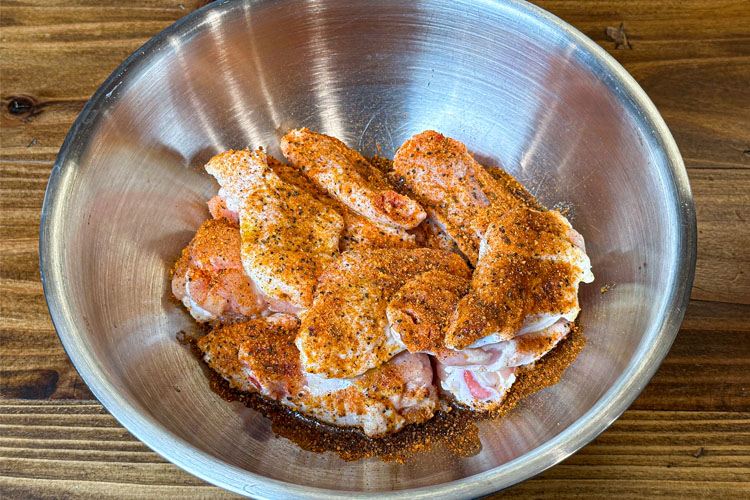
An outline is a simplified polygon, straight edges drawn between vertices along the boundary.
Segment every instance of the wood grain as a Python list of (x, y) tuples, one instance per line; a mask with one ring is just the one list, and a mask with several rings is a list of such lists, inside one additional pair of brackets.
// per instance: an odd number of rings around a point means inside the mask
[[(491, 498), (653, 498), (750, 498), (750, 249), (750, 37), (750, 9), (747, 1), (705, 0), (552, 0), (535, 2), (569, 22), (606, 49), (636, 78), (663, 114), (684, 156), (695, 199), (699, 234), (695, 285), (682, 328), (665, 362), (633, 406), (599, 438), (566, 461), (537, 477)], [(0, 294), (0, 496), (10, 498), (237, 498), (170, 465), (130, 435), (96, 402), (69, 362), (58, 340), (45, 306), (38, 268), (38, 222), (44, 191), (52, 164), (67, 131), (89, 97), (114, 68), (153, 35), (206, 1), (137, 0), (114, 6), (101, 0), (3, 0), (0, 10)], [(622, 24), (632, 48), (619, 48), (606, 34), (606, 28)]]
[[(534, 479), (494, 498), (515, 497), (519, 494), (533, 496), (554, 490), (557, 498), (579, 498), (583, 495), (603, 492), (623, 493), (621, 487), (626, 486), (628, 494), (651, 495), (661, 487), (667, 498), (680, 498), (686, 491), (737, 494), (742, 492), (750, 472), (750, 412), (637, 411), (632, 410), (627, 412), (606, 432), (577, 454)], [(81, 493), (93, 495), (102, 492), (102, 484), (112, 485), (103, 492), (125, 491), (137, 498), (163, 498), (163, 494), (188, 495), (184, 498), (204, 498), (206, 492), (199, 488), (191, 493), (184, 487), (204, 485), (201, 481), (170, 465), (125, 431), (97, 404), (78, 402), (31, 402), (24, 400), (7, 400), (0, 403), (0, 473), (8, 490), (23, 495), (31, 492), (34, 498), (57, 498), (77, 487)], [(216, 490), (211, 498), (235, 498)], [(664, 488), (667, 483), (681, 483), (680, 489)], [(40, 484), (45, 486), (32, 493), (28, 488)]]

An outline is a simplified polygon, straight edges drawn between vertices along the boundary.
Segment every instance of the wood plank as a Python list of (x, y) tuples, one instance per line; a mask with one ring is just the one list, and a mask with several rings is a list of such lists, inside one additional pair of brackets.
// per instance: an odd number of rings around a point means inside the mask
[(750, 305), (727, 304), (719, 307), (713, 304), (692, 301), (687, 311), (685, 320), (671, 349), (654, 377), (630, 408), (637, 409), (708, 410), (750, 410), (750, 387), (748, 374), (750, 370), (750, 326), (745, 319), (750, 312)]
[[(671, 484), (672, 498), (700, 491), (739, 493), (750, 485), (750, 412), (642, 411), (630, 410), (588, 446), (556, 467), (512, 490), (513, 494), (531, 497), (539, 491), (569, 492), (571, 484), (601, 484), (622, 498), (634, 491), (652, 491), (664, 482)], [(44, 491), (60, 492), (78, 483), (83, 495), (93, 494), (98, 485), (108, 485), (107, 491), (118, 491), (117, 483), (147, 495), (189, 485), (200, 487), (204, 483), (167, 463), (130, 435), (97, 403), (53, 402), (31, 402), (23, 400), (7, 400), (0, 402), (0, 470), (8, 484), (22, 492), (36, 484), (45, 484)], [(39, 478), (40, 482), (28, 483), (30, 478)], [(505, 498), (504, 493), (491, 498)]]
[[(2, 131), (2, 145), (0, 157), (16, 159), (54, 159), (70, 127), (89, 97), (119, 64), (151, 37), (187, 13), (209, 2), (202, 0), (188, 0), (177, 2), (142, 1), (121, 5), (111, 5), (101, 2), (58, 2), (54, 8), (45, 0), (3, 2), (3, 14), (0, 23), (0, 64), (5, 70), (2, 77), (2, 107), (0, 111), (0, 127)], [(30, 109), (19, 113), (12, 113), (9, 108), (20, 99), (24, 105), (31, 103)]]
[(0, 491), (5, 492), (9, 498), (21, 500), (58, 500), (64, 498), (88, 499), (97, 500), (119, 500), (125, 498), (132, 500), (154, 500), (173, 499), (196, 500), (219, 500), (244, 498), (207, 484), (195, 485), (190, 484), (160, 485), (142, 485), (126, 484), (109, 481), (95, 482), (83, 480), (53, 480), (33, 478), (0, 477)]
[[(625, 67), (653, 100), (672, 132), (688, 167), (697, 168), (709, 167), (749, 168), (750, 164), (747, 103), (750, 99), (750, 11), (743, 0), (706, 2), (701, 0), (673, 2), (636, 1), (590, 2), (549, 0), (534, 2), (571, 23), (601, 45)], [(633, 49), (617, 49), (605, 33), (606, 26), (617, 27), (623, 22)]]
[[(673, 3), (633, 1), (624, 2), (594, 2), (541, 1), (537, 3), (576, 26), (606, 49), (630, 71), (654, 101), (667, 120), (689, 167), (750, 167), (750, 140), (745, 132), (747, 120), (746, 104), (750, 99), (750, 89), (746, 84), (750, 69), (750, 14), (741, 1), (721, 1), (706, 7), (705, 0)], [(6, 57), (11, 76), (4, 84), (4, 96), (23, 95), (32, 97), (47, 109), (30, 121), (41, 122), (43, 113), (52, 114), (60, 101), (79, 110), (87, 98), (122, 60), (151, 36), (186, 12), (206, 2), (183, 2), (184, 11), (172, 2), (159, 9), (158, 2), (135, 2), (129, 7), (96, 6), (96, 2), (83, 2), (77, 6), (62, 5), (54, 9), (45, 8), (44, 1), (11, 3), (4, 7), (3, 43), (0, 47), (0, 62)], [(73, 111), (64, 123), (50, 121), (8, 131), (2, 154), (15, 158), (53, 158), (78, 111)], [(605, 34), (606, 26), (616, 26), (624, 21), (633, 45), (633, 50), (618, 50)], [(688, 21), (699, 16), (704, 21), (698, 29)], [(72, 59), (72, 65), (56, 65), (60, 57)], [(38, 141), (36, 150), (25, 148), (35, 137)], [(3, 112), (5, 128), (14, 122)]]

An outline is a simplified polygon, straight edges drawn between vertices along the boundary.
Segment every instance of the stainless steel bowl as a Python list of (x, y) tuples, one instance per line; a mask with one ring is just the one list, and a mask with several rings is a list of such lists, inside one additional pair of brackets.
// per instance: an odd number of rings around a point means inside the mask
[[(40, 242), (42, 276), (49, 309), (62, 342), (82, 377), (106, 408), (132, 433), (164, 457), (197, 476), (232, 491), (260, 498), (351, 498), (352, 492), (396, 498), (472, 498), (511, 486), (563, 460), (598, 435), (619, 416), (647, 384), (673, 342), (688, 299), (694, 270), (696, 233), (694, 209), (685, 169), (670, 133), (650, 100), (621, 66), (581, 33), (539, 8), (517, 1), (405, 1), (351, 2), (347, 0), (286, 1), (219, 1), (179, 21), (139, 49), (109, 77), (82, 111), (62, 147), (50, 179), (43, 208)], [(481, 425), (482, 453), (456, 461), (432, 453), (402, 465), (370, 460), (346, 463), (332, 456), (306, 453), (284, 439), (275, 439), (266, 421), (255, 412), (223, 401), (209, 390), (196, 360), (174, 339), (178, 330), (192, 328), (191, 318), (170, 299), (167, 271), (207, 213), (204, 203), (217, 189), (200, 167), (213, 154), (231, 148), (264, 146), (278, 155), (278, 138), (288, 128), (303, 125), (335, 136), (369, 155), (379, 148), (387, 156), (410, 135), (431, 127), (466, 143), (485, 163), (501, 164), (550, 206), (564, 202), (573, 208), (575, 227), (584, 234), (598, 281), (582, 288), (582, 321), (589, 342), (559, 384), (528, 399), (502, 421)], [(607, 294), (599, 291), (607, 283), (617, 283)]]

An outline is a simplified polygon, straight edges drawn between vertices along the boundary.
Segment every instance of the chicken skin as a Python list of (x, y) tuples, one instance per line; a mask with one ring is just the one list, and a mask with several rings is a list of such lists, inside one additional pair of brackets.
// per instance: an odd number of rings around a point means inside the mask
[(217, 328), (199, 340), (198, 345), (207, 364), (230, 383), (232, 387), (245, 392), (255, 392), (325, 422), (344, 427), (359, 427), (370, 437), (382, 436), (397, 431), (407, 424), (424, 422), (433, 416), (437, 401), (437, 391), (433, 384), (433, 373), (428, 357), (423, 354), (402, 353), (379, 367), (355, 378), (343, 379), (328, 379), (304, 372), (301, 367), (299, 352), (294, 343), (299, 320), (292, 315), (278, 314), (267, 317)]
[(342, 142), (337, 139), (302, 128), (291, 130), (282, 138), (280, 146), (283, 154), (290, 162), (330, 195), (357, 213), (373, 221), (406, 229), (414, 229), (425, 217), (425, 212), (417, 202), (394, 191), (381, 171), (372, 165), (359, 153), (349, 148)]
[(337, 211), (342, 216), (344, 223), (344, 228), (340, 241), (340, 251), (367, 248), (417, 248), (416, 237), (402, 228), (374, 221), (354, 211), (344, 204), (331, 197), (309, 179), (298, 169), (269, 157), (269, 165), (280, 178), (286, 182), (296, 186)]
[(447, 356), (455, 352), (445, 347), (445, 329), (460, 298), (469, 291), (470, 281), (466, 276), (453, 274), (440, 270), (433, 270), (418, 275), (406, 282), (391, 299), (387, 306), (386, 312), (392, 333), (411, 352), (421, 352), (441, 356)]
[(263, 297), (243, 268), (240, 253), (240, 233), (238, 225), (226, 219), (205, 221), (201, 226), (192, 240), (183, 251), (172, 272), (172, 291), (174, 296), (182, 302), (196, 321), (201, 322), (219, 321), (223, 322), (254, 317), (262, 313), (267, 306)]
[(381, 249), (344, 252), (321, 276), (313, 305), (304, 315), (296, 343), (301, 353), (302, 364), (305, 370), (329, 378), (353, 377), (379, 365), (405, 349), (405, 346), (393, 331), (386, 312), (390, 300), (412, 277), (431, 271), (439, 271), (469, 280), (470, 270), (461, 257), (454, 253), (429, 249)]
[(310, 307), (318, 277), (324, 268), (334, 260), (339, 252), (339, 239), (344, 226), (343, 219), (336, 210), (296, 187), (283, 181), (269, 166), (267, 155), (261, 150), (255, 151), (243, 150), (226, 152), (212, 158), (205, 166), (206, 171), (217, 179), (223, 190), (223, 199), (227, 208), (238, 213), (240, 225), (242, 262), (247, 273), (268, 298), (271, 309), (284, 312), (295, 312)]
[(527, 208), (518, 208), (494, 216), (482, 240), (479, 252), (479, 260), (473, 274), (469, 293), (460, 300), (446, 330), (445, 343), (447, 347), (458, 350), (506, 340), (523, 333), (541, 330), (561, 319), (573, 321), (580, 310), (577, 295), (579, 283), (593, 281), (590, 262), (586, 254), (581, 235), (574, 230), (566, 219), (556, 211), (541, 212)]
[(410, 138), (396, 151), (393, 171), (390, 175), (391, 180), (411, 194), (426, 210), (429, 220), (452, 237), (459, 249), (473, 265), (477, 262), (480, 242), (489, 222), (487, 213), (491, 206), (501, 213), (510, 209), (529, 205), (534, 200), (521, 184), (499, 168), (486, 169), (475, 160), (462, 143), (432, 131), (425, 131)]
[(528, 368), (554, 348), (571, 330), (572, 322), (562, 319), (551, 326), (539, 331), (518, 335), (509, 340), (474, 348), (468, 348), (461, 351), (454, 351), (449, 354), (444, 351), (437, 357), (436, 370), (442, 392), (453, 397), (455, 401), (466, 407), (481, 411), (495, 409), (503, 403), (506, 394), (516, 379), (516, 374), (519, 368)]

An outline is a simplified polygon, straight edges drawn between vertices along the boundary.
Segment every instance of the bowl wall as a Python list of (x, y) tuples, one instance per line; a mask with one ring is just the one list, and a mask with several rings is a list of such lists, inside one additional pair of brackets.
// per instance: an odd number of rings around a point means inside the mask
[[(521, 481), (571, 454), (611, 423), (643, 388), (672, 343), (689, 290), (694, 260), (694, 214), (683, 166), (669, 133), (650, 102), (628, 75), (589, 40), (539, 9), (513, 2), (383, 1), (367, 5), (341, 0), (306, 2), (216, 2), (159, 35), (119, 68), (90, 102), (67, 139), (54, 170), (44, 208), (41, 239), (43, 278), (53, 319), (69, 355), (96, 395), (125, 426), (159, 453), (197, 475), (232, 490), (257, 495), (335, 495), (337, 491), (384, 492), (429, 486), (413, 493), (422, 495), (475, 496)], [(213, 154), (232, 148), (263, 146), (279, 158), (278, 140), (288, 128), (300, 126), (333, 135), (369, 156), (379, 150), (388, 158), (408, 136), (429, 128), (463, 141), (483, 163), (503, 165), (547, 205), (570, 208), (575, 226), (584, 236), (597, 281), (581, 287), (582, 322), (589, 343), (558, 384), (527, 399), (503, 421), (481, 424), (482, 452), (474, 457), (454, 461), (433, 453), (402, 465), (370, 460), (346, 463), (330, 455), (306, 453), (284, 439), (276, 439), (262, 416), (237, 404), (227, 404), (209, 390), (198, 362), (175, 339), (176, 332), (193, 328), (192, 319), (170, 299), (169, 268), (208, 213), (204, 203), (218, 188), (200, 168)], [(599, 292), (604, 284), (617, 284), (606, 294)]]

